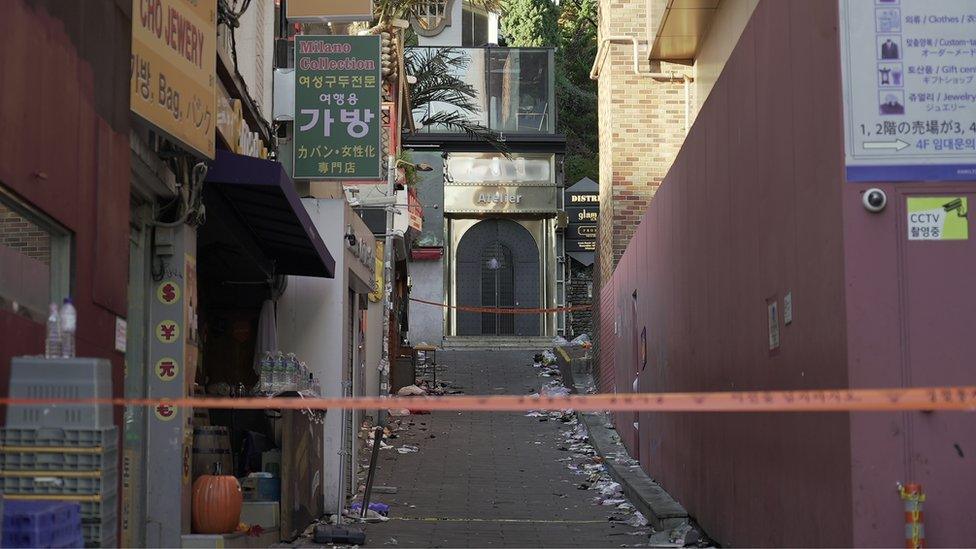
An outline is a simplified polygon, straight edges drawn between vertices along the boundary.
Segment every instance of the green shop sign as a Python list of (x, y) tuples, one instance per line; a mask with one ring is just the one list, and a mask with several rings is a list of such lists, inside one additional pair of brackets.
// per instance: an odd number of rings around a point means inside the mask
[(294, 179), (379, 179), (381, 160), (381, 103), (380, 36), (295, 36), (295, 108)]

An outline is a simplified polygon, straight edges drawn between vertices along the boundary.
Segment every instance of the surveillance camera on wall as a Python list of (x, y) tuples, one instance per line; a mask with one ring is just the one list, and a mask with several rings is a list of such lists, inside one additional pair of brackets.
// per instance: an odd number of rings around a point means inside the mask
[(882, 189), (876, 188), (871, 188), (862, 193), (862, 203), (865, 209), (870, 212), (875, 213), (881, 212), (887, 206), (887, 195)]

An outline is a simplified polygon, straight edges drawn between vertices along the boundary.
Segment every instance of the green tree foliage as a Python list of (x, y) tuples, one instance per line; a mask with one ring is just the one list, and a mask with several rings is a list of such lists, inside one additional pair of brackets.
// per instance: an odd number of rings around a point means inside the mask
[(551, 0), (508, 0), (502, 4), (505, 9), (501, 21), (505, 45), (512, 47), (556, 47), (555, 89), (559, 117), (557, 131), (567, 136), (567, 151), (565, 168), (566, 184), (572, 184), (584, 177), (599, 181), (599, 156), (597, 88), (596, 82), (589, 79), (589, 72), (597, 50), (597, 0), (563, 0), (557, 5)]
[(504, 14), (501, 20), (501, 31), (506, 38), (507, 45), (511, 47), (557, 47), (559, 43), (559, 31), (558, 26), (559, 10), (552, 0), (505, 0), (503, 4)]

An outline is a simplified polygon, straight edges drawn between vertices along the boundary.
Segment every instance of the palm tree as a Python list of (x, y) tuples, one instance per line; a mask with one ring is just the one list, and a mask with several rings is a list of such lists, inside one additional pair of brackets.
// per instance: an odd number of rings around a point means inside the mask
[(477, 103), (478, 94), (474, 86), (464, 81), (460, 75), (465, 74), (471, 61), (469, 56), (463, 50), (448, 48), (414, 48), (405, 53), (405, 72), (417, 78), (410, 90), (409, 102), (414, 122), (421, 127), (437, 127), (449, 132), (463, 132), (470, 138), (484, 140), (500, 150), (505, 151), (504, 143), (499, 140), (498, 135), (487, 127), (472, 120), (472, 116), (480, 113), (481, 109)]

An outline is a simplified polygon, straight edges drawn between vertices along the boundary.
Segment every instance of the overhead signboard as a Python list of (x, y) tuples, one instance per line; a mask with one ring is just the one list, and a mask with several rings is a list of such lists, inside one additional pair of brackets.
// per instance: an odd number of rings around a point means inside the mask
[(847, 180), (854, 181), (976, 180), (976, 3), (970, 0), (840, 0), (841, 50), (845, 124)]
[(130, 64), (130, 105), (131, 111), (188, 150), (206, 158), (213, 158), (215, 153), (215, 129), (217, 118), (215, 87), (216, 69), (216, 0), (133, 0), (132, 49)]
[(380, 36), (295, 36), (295, 110), (294, 179), (349, 180), (379, 179), (382, 150), (380, 50)]
[(373, 17), (373, 0), (288, 0), (285, 4), (286, 18), (292, 21), (335, 21), (340, 22), (363, 21), (371, 21)]

